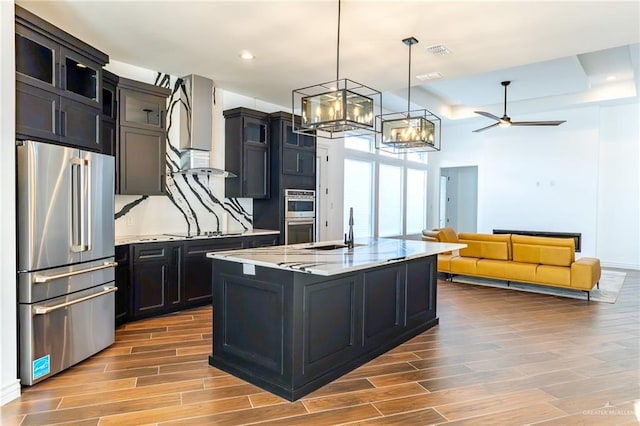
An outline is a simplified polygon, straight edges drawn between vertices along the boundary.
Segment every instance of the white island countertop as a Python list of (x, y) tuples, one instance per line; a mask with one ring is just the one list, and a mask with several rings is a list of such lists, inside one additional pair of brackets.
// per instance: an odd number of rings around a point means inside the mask
[(343, 246), (343, 241), (333, 241), (264, 247), (247, 249), (211, 252), (207, 254), (209, 258), (259, 266), (288, 270), (326, 276), (375, 267), (461, 249), (467, 246), (463, 244), (430, 242), (415, 240), (406, 240), (386, 238), (372, 238), (368, 239), (356, 239), (354, 248), (350, 249), (343, 247), (332, 248), (331, 246)]

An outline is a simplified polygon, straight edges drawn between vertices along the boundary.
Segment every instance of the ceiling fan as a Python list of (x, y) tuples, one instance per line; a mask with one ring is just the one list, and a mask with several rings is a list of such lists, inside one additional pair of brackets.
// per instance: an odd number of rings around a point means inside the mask
[(502, 127), (517, 126), (556, 126), (565, 122), (567, 120), (557, 121), (512, 121), (506, 112), (507, 104), (507, 87), (510, 83), (510, 81), (504, 81), (500, 83), (504, 88), (504, 115), (500, 118), (490, 113), (483, 111), (473, 111), (477, 114), (496, 120), (496, 123), (479, 129), (473, 130), (473, 132), (479, 132), (487, 130), (496, 126)]

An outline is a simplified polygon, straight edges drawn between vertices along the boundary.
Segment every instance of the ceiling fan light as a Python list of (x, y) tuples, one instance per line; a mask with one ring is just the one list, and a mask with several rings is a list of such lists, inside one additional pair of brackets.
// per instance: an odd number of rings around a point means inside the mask
[(511, 126), (511, 122), (507, 121), (501, 120), (498, 124), (499, 127), (504, 128), (509, 127)]

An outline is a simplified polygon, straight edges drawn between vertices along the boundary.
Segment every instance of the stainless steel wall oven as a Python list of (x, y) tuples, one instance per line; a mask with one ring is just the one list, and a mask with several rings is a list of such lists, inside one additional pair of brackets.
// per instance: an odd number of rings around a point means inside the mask
[(293, 244), (311, 242), (315, 241), (316, 237), (316, 192), (312, 190), (286, 189), (284, 198), (285, 210), (285, 220), (284, 224), (285, 244)]

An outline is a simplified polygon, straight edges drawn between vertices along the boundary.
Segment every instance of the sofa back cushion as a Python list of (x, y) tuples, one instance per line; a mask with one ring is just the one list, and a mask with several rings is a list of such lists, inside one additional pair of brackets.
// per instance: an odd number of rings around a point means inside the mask
[(528, 236), (512, 234), (511, 240), (512, 242), (513, 260), (518, 262), (533, 263), (548, 265), (563, 266), (570, 266), (575, 260), (575, 242), (573, 238), (557, 238)]
[(446, 227), (442, 228), (438, 228), (433, 231), (437, 231), (437, 237), (439, 241), (439, 242), (458, 243), (458, 237), (454, 229), (450, 227)]
[(496, 235), (492, 234), (464, 233), (458, 234), (458, 242), (467, 244), (467, 248), (461, 249), (459, 254), (462, 256), (500, 260), (511, 260), (511, 234), (500, 234)]

